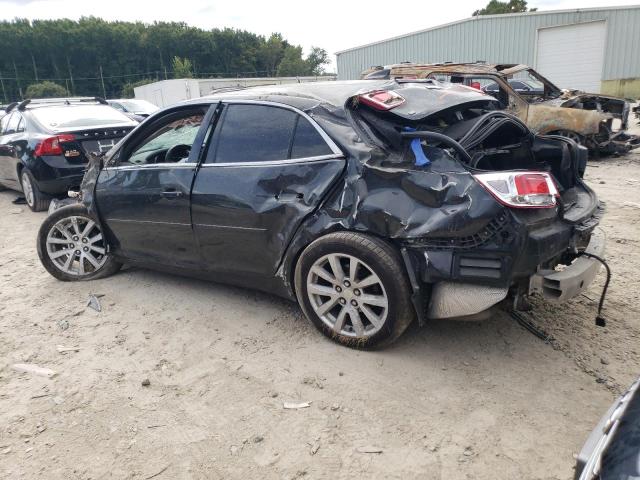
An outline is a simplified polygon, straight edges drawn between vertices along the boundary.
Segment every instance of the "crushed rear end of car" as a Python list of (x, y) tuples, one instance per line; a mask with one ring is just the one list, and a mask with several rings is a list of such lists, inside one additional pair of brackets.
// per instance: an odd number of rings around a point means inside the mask
[(344, 221), (351, 228), (368, 231), (391, 240), (400, 248), (413, 289), (413, 300), (419, 320), (442, 318), (480, 318), (495, 305), (509, 298), (517, 307), (527, 295), (538, 294), (552, 301), (565, 301), (587, 288), (599, 270), (599, 263), (584, 253), (600, 257), (604, 251), (604, 236), (596, 229), (604, 208), (582, 178), (586, 167), (587, 150), (564, 136), (536, 136), (517, 118), (499, 110), (494, 99), (469, 88), (430, 81), (399, 81), (353, 97), (348, 108), (350, 120), (361, 137), (370, 148), (361, 169), (346, 176), (353, 184), (337, 195), (335, 209), (351, 211)]

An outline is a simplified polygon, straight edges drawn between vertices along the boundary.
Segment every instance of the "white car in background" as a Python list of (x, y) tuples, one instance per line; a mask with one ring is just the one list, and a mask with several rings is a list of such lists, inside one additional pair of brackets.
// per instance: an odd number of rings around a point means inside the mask
[(159, 109), (157, 106), (145, 100), (137, 99), (111, 99), (106, 101), (112, 106), (134, 120), (141, 121)]

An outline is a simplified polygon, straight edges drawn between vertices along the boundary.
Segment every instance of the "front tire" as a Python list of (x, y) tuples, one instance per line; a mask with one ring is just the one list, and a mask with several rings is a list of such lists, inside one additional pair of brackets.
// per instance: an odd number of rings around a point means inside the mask
[(52, 198), (40, 191), (33, 176), (25, 166), (20, 173), (20, 179), (23, 192), (26, 202), (30, 209), (35, 212), (47, 210), (51, 199)]
[(353, 232), (341, 232), (327, 235), (311, 243), (303, 252), (296, 266), (295, 279), (297, 299), (304, 313), (321, 332), (338, 343), (355, 348), (368, 348), (389, 344), (399, 337), (413, 321), (415, 314), (410, 298), (410, 286), (399, 254), (391, 245), (377, 238)]
[(122, 267), (108, 251), (108, 246), (101, 227), (98, 221), (90, 215), (84, 206), (77, 204), (63, 207), (55, 211), (46, 218), (38, 231), (37, 248), (39, 257), (46, 270), (53, 276), (59, 280), (66, 281), (81, 281), (102, 278), (117, 272)]

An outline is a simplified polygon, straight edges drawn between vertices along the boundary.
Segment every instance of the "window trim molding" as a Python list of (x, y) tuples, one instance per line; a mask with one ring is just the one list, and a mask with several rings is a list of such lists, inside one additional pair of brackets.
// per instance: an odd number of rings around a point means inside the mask
[(183, 163), (167, 163), (143, 165), (126, 165), (106, 166), (101, 170), (108, 171), (114, 171), (145, 170), (188, 168), (233, 167), (243, 166), (248, 167), (271, 166), (323, 161), (335, 159), (345, 159), (345, 155), (331, 138), (318, 124), (310, 115), (296, 107), (278, 102), (258, 100), (238, 100), (234, 99), (226, 100), (222, 99), (218, 102), (213, 102), (207, 105), (213, 106), (221, 103), (224, 105), (239, 104), (260, 105), (286, 109), (294, 112), (306, 119), (317, 131), (333, 153), (325, 155), (319, 156), (277, 160), (262, 161), (211, 163), (205, 163), (203, 160), (199, 163), (195, 162)]
[(202, 162), (201, 167), (210, 166), (225, 166), (240, 165), (251, 166), (263, 164), (272, 164), (293, 163), (303, 161), (316, 161), (320, 159), (341, 158), (345, 158), (344, 154), (337, 145), (310, 115), (298, 108), (287, 104), (270, 101), (258, 100), (238, 100), (234, 99), (228, 100), (221, 100), (224, 106), (238, 104), (255, 105), (259, 105), (285, 109), (294, 112), (307, 120), (313, 126), (332, 152), (332, 154), (312, 157), (301, 157), (292, 159), (240, 162), (216, 162), (208, 163)]
[(283, 165), (301, 163), (309, 163), (337, 159), (342, 159), (346, 157), (342, 154), (328, 154), (320, 156), (307, 157), (292, 159), (274, 160), (264, 161), (242, 162), (231, 162), (202, 164), (199, 168), (224, 167), (248, 167), (271, 166)]

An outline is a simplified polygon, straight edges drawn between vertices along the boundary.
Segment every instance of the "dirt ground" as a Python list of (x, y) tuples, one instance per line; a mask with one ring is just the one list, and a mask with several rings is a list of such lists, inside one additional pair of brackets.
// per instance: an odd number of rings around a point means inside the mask
[[(594, 318), (604, 272), (586, 294), (561, 307), (537, 300), (531, 317), (557, 340), (549, 345), (526, 331), (504, 313), (479, 323), (441, 321), (410, 330), (391, 349), (367, 354), (335, 345), (316, 332), (293, 303), (256, 292), (130, 268), (110, 278), (88, 283), (61, 283), (52, 278), (39, 263), (35, 248), (36, 231), (44, 216), (11, 203), (17, 194), (5, 191), (0, 194), (0, 478), (93, 479), (248, 479), (394, 478), (399, 479), (571, 479), (575, 454), (616, 395), (640, 374), (640, 280), (640, 154), (591, 162), (586, 175), (608, 207), (602, 226), (609, 238), (607, 257), (614, 273), (605, 309), (607, 328), (595, 327)], [(59, 372), (51, 379), (12, 370), (13, 363), (33, 363)], [(101, 294), (101, 313), (86, 307), (89, 294)], [(284, 402), (310, 402), (308, 409), (283, 409)], [(56, 346), (77, 347), (77, 352), (59, 353)]]

